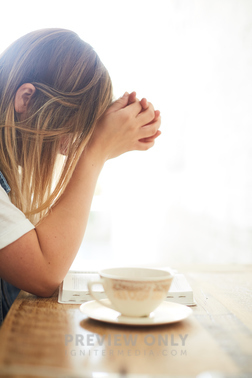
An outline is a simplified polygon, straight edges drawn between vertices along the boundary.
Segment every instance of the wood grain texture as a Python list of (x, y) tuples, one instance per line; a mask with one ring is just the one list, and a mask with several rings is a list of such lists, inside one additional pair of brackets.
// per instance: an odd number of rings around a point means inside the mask
[[(40, 376), (55, 377), (61, 376), (81, 377), (96, 372), (139, 374), (158, 374), (166, 376), (194, 377), (205, 371), (217, 371), (228, 377), (252, 377), (252, 322), (251, 318), (252, 308), (252, 266), (247, 266), (188, 266), (179, 268), (186, 276), (193, 289), (197, 305), (193, 307), (193, 315), (181, 323), (151, 327), (118, 326), (94, 321), (87, 318), (80, 312), (79, 305), (62, 305), (57, 303), (57, 293), (51, 298), (40, 298), (21, 291), (0, 330), (0, 377), (9, 369), (8, 377), (27, 376), (36, 376), (40, 371)], [(21, 369), (26, 369), (23, 375)]]

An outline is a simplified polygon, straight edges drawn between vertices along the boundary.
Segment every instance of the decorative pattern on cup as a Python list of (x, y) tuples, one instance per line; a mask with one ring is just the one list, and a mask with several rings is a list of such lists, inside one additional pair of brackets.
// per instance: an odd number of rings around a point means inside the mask
[(142, 301), (146, 299), (150, 296), (150, 298), (155, 300), (159, 299), (163, 297), (165, 293), (167, 293), (171, 284), (171, 280), (167, 281), (156, 282), (140, 283), (138, 281), (128, 282), (117, 282), (112, 284), (112, 288), (114, 292), (114, 297), (118, 299), (125, 300), (132, 299), (130, 300)]

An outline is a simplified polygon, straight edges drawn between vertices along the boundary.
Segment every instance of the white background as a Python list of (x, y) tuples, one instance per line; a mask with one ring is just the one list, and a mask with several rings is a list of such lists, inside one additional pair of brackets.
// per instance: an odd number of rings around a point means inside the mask
[(0, 51), (18, 37), (32, 30), (47, 27), (60, 27), (72, 29), (93, 46), (108, 69), (113, 82), (115, 97), (119, 97), (126, 91), (136, 90), (139, 97), (147, 97), (162, 114), (162, 133), (153, 149), (147, 152), (135, 152), (129, 153), (107, 163), (98, 183), (86, 236), (76, 261), (76, 266), (81, 266), (83, 258), (123, 264), (162, 263), (170, 265), (182, 262), (245, 263), (252, 262), (252, 50), (252, 0), (179, 0), (131, 1), (89, 0), (55, 1), (12, 1), (1, 4)]

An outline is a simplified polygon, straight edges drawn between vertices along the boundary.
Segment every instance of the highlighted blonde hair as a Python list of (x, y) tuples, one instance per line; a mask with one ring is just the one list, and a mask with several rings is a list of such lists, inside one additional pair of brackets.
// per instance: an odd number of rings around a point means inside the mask
[[(112, 87), (109, 75), (93, 48), (82, 40), (72, 31), (61, 29), (44, 29), (27, 34), (16, 41), (0, 56), (0, 169), (6, 178), (11, 188), (10, 196), (13, 203), (35, 224), (46, 215), (51, 207), (64, 191), (79, 158), (91, 136), (98, 118), (103, 114), (112, 101)], [(21, 122), (15, 112), (14, 101), (16, 92), (23, 83), (32, 83), (36, 90), (29, 103), (27, 119)], [(59, 171), (59, 152), (61, 140), (67, 140), (66, 155), (62, 160)]]

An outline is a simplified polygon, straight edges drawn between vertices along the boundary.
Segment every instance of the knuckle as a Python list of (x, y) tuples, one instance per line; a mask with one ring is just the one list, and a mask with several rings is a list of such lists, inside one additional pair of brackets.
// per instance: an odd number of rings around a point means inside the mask
[(130, 112), (126, 111), (122, 112), (122, 120), (125, 124), (126, 123), (130, 122), (131, 118), (131, 116)]
[(149, 108), (154, 114), (154, 107), (152, 103), (149, 103)]
[(148, 102), (149, 107), (154, 109), (153, 104), (150, 102)]
[(155, 114), (153, 106), (149, 106), (148, 111), (148, 112), (150, 116), (151, 118), (152, 116), (152, 120), (154, 118)]
[(156, 125), (151, 125), (150, 128), (150, 133), (153, 135), (156, 133), (157, 129)]

